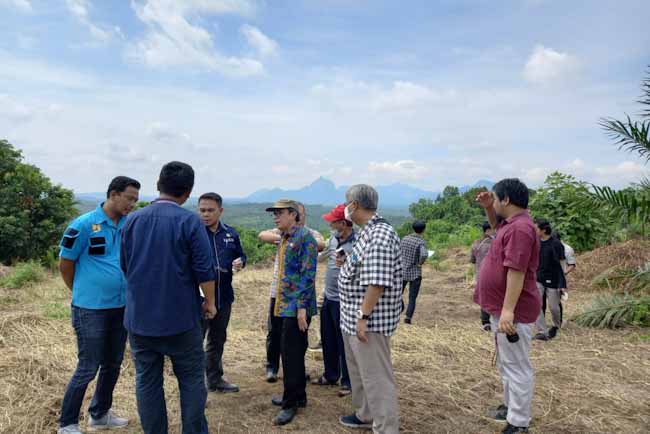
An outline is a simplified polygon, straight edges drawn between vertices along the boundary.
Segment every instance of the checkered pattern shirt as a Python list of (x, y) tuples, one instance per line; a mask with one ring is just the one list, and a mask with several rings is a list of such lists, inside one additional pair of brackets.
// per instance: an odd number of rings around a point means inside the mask
[(391, 336), (398, 326), (402, 304), (402, 266), (400, 244), (400, 240), (392, 226), (376, 214), (359, 233), (355, 244), (340, 272), (338, 280), (340, 295), (341, 328), (344, 333), (352, 335), (356, 334), (357, 312), (361, 307), (368, 285), (384, 286), (384, 290), (373, 310), (368, 321), (368, 331)]
[(426, 241), (422, 237), (412, 234), (403, 238), (401, 242), (402, 262), (404, 269), (404, 281), (410, 282), (422, 276), (422, 264), (427, 257)]

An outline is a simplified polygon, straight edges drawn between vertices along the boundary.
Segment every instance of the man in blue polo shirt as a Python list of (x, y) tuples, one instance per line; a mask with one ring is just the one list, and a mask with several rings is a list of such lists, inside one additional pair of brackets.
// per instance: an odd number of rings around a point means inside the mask
[[(204, 379), (205, 364), (203, 347), (202, 318), (211, 319), (216, 315), (214, 273), (210, 243), (204, 225), (197, 214), (180, 207), (189, 197), (194, 184), (194, 171), (188, 164), (173, 161), (163, 166), (158, 181), (159, 199), (129, 216), (122, 231), (120, 258), (127, 282), (127, 294), (124, 324), (129, 333), (129, 339), (136, 370), (136, 399), (142, 427), (145, 434), (167, 434), (168, 424), (163, 385), (164, 359), (169, 356), (179, 386), (183, 434), (208, 434), (205, 406), (207, 394)], [(199, 285), (205, 296), (205, 302), (200, 296)]]
[(59, 269), (64, 282), (72, 292), (71, 315), (78, 346), (78, 360), (76, 369), (67, 387), (62, 404), (59, 434), (79, 434), (79, 415), (88, 384), (99, 374), (97, 386), (89, 408), (89, 429), (105, 429), (125, 427), (128, 420), (115, 416), (111, 411), (113, 390), (118, 379), (126, 341), (127, 333), (123, 326), (126, 282), (120, 267), (119, 253), (120, 241), (120, 231), (128, 214), (138, 200), (140, 185), (136, 180), (123, 176), (118, 176), (112, 180), (108, 188), (106, 200), (94, 210), (80, 216), (68, 225), (61, 242)]
[(206, 231), (210, 240), (214, 262), (217, 285), (216, 289), (217, 293), (216, 297), (218, 312), (214, 318), (206, 322), (207, 343), (206, 348), (206, 374), (208, 391), (226, 393), (239, 391), (239, 387), (235, 384), (229, 383), (223, 376), (222, 356), (227, 336), (227, 329), (231, 314), (231, 307), (234, 300), (234, 293), (232, 285), (233, 271), (240, 271), (246, 264), (246, 256), (242, 248), (239, 236), (236, 230), (220, 221), (223, 211), (222, 198), (219, 194), (211, 192), (200, 196), (198, 203), (199, 214), (206, 227)]

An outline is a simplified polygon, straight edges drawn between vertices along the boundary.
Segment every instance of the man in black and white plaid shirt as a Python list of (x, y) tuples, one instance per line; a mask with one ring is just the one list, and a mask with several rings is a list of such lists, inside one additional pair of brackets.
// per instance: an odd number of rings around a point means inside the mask
[(377, 214), (378, 195), (375, 189), (367, 185), (354, 185), (346, 193), (346, 218), (362, 227), (353, 250), (347, 257), (339, 275), (339, 284), (341, 311), (341, 328), (344, 335), (345, 352), (352, 388), (352, 401), (357, 411), (351, 415), (341, 417), (340, 422), (347, 427), (358, 428), (372, 428), (375, 433), (399, 433), (399, 423), (397, 393), (390, 352), (390, 337), (398, 326), (402, 305), (402, 268), (400, 240), (392, 226)]
[(426, 224), (420, 220), (415, 220), (412, 225), (414, 233), (406, 236), (402, 239), (401, 243), (402, 261), (404, 269), (404, 282), (403, 291), (409, 284), (409, 301), (405, 316), (405, 323), (411, 324), (416, 304), (422, 281), (422, 266), (428, 256), (428, 252), (425, 241), (422, 234), (426, 228)]

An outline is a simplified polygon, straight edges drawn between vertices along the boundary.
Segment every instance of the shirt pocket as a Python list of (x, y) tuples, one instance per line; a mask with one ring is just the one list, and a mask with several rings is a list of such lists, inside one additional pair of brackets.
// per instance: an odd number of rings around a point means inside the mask
[(105, 256), (107, 248), (106, 239), (103, 234), (94, 234), (89, 237), (89, 241), (88, 254), (92, 256)]

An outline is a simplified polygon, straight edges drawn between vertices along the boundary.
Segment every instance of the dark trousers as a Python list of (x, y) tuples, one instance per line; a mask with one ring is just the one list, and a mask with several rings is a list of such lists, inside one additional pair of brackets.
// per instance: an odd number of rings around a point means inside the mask
[(203, 334), (200, 326), (188, 331), (174, 336), (153, 337), (130, 334), (130, 343), (136, 370), (136, 394), (138, 410), (142, 427), (145, 434), (168, 434), (168, 424), (163, 382), (164, 357), (169, 356), (179, 386), (183, 434), (208, 434), (208, 428), (205, 416), (205, 408), (207, 393), (204, 380), (205, 358), (203, 348)]
[(124, 308), (95, 310), (71, 306), (71, 317), (72, 325), (76, 334), (78, 350), (78, 359), (77, 366), (72, 377), (69, 382), (63, 399), (60, 422), (61, 427), (73, 424), (78, 424), (79, 416), (87, 386), (96, 376), (99, 371), (96, 389), (89, 407), (89, 413), (93, 418), (98, 419), (104, 416), (112, 406), (113, 390), (118, 379), (125, 348), (127, 333), (123, 325)]
[[(297, 317), (283, 317), (281, 327), (281, 350), (283, 373), (283, 382), (284, 388), (282, 404), (282, 408), (286, 409), (297, 407), (299, 403), (306, 403), (307, 398), (306, 393), (305, 356), (308, 345), (308, 332), (299, 330)], [(310, 323), (310, 317), (306, 321)]]
[(333, 383), (341, 379), (341, 385), (350, 387), (350, 380), (345, 357), (345, 353), (343, 339), (340, 326), (340, 302), (330, 300), (325, 297), (320, 312), (320, 330), (323, 353), (324, 369), (325, 367), (324, 376), (327, 381)]
[(403, 288), (403, 293), (406, 288), (407, 284), (409, 284), (409, 301), (405, 316), (410, 319), (412, 318), (415, 310), (416, 302), (419, 293), (422, 280), (422, 277), (419, 277), (414, 280), (409, 282), (404, 281)]
[(207, 385), (209, 389), (214, 389), (222, 380), (224, 372), (223, 371), (222, 359), (225, 343), (227, 339), (227, 329), (231, 314), (231, 304), (226, 304), (218, 310), (217, 315), (212, 319), (204, 322), (204, 333), (207, 338), (205, 353), (206, 359), (206, 373)]
[(267, 370), (270, 370), (277, 374), (280, 366), (281, 348), (282, 324), (282, 317), (276, 317), (273, 315), (276, 298), (270, 298), (269, 313), (267, 324), (267, 334), (266, 341), (267, 361), (266, 366)]
[(483, 326), (490, 324), (491, 324), (490, 318), (490, 314), (482, 309), (481, 310), (481, 322)]

